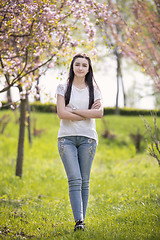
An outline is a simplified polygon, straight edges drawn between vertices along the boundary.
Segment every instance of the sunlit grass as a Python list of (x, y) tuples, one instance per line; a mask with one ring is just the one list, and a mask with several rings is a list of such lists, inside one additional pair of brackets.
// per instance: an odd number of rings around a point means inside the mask
[[(97, 120), (97, 128), (99, 136), (99, 143), (92, 169), (90, 185), (90, 196), (86, 219), (86, 228), (84, 232), (73, 232), (74, 222), (68, 195), (68, 187), (66, 175), (58, 153), (57, 144), (57, 136), (59, 125), (59, 120), (57, 116), (53, 114), (32, 113), (32, 118), (36, 118), (36, 128), (46, 130), (39, 136), (33, 138), (33, 146), (30, 148), (27, 137), (27, 130), (25, 141), (25, 152), (23, 174), (22, 180), (15, 176), (15, 170), (18, 135), (18, 126), (15, 122), (18, 117), (18, 113), (6, 111), (1, 111), (0, 116), (7, 113), (11, 115), (11, 120), (5, 130), (3, 135), (0, 135), (0, 167), (1, 171), (0, 178), (0, 236), (4, 239), (87, 239), (116, 239), (120, 240), (129, 239), (151, 239), (160, 240), (160, 170), (155, 159), (151, 158), (146, 154), (145, 149), (146, 145), (144, 139), (141, 148), (141, 152), (137, 154), (133, 143), (129, 136), (130, 133), (135, 133), (139, 127), (141, 133), (146, 139), (147, 136), (143, 122), (140, 117), (110, 116), (105, 116), (110, 130), (117, 136), (112, 140), (102, 138), (101, 135), (105, 129), (101, 119)], [(146, 120), (152, 121), (150, 116)]]

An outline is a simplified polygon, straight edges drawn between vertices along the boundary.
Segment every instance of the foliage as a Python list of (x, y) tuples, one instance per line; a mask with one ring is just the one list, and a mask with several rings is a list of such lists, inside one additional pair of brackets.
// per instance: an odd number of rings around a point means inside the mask
[(152, 1), (132, 0), (128, 1), (112, 0), (105, 1), (101, 1), (92, 0), (90, 3), (92, 10), (93, 14), (92, 15), (96, 17), (96, 25), (100, 27), (101, 29), (104, 41), (106, 47), (112, 49), (116, 52), (132, 59), (137, 64), (141, 67), (142, 71), (149, 75), (153, 79), (155, 87), (159, 92), (160, 74), (159, 68), (160, 62), (160, 23), (159, 19), (160, 13), (160, 8), (158, 0)]
[(146, 119), (143, 119), (146, 129), (150, 136), (150, 139), (151, 143), (146, 145), (148, 145), (148, 151), (149, 155), (155, 158), (158, 162), (158, 163), (160, 167), (160, 128), (159, 128), (157, 123), (157, 119), (156, 114), (153, 118), (154, 126), (152, 127), (148, 122)]
[(9, 115), (5, 114), (0, 118), (0, 134), (3, 134), (6, 127), (10, 120), (10, 119)]
[[(3, 92), (7, 90), (12, 86), (17, 86), (21, 87), (21, 97), (24, 97), (25, 92), (29, 93), (32, 87), (35, 75), (40, 74), (39, 69), (45, 65), (49, 68), (54, 66), (54, 64), (50, 65), (51, 61), (58, 63), (59, 59), (61, 62), (72, 54), (72, 48), (78, 45), (78, 41), (75, 41), (71, 33), (77, 29), (77, 24), (83, 26), (83, 30), (88, 41), (92, 41), (94, 34), (93, 28), (86, 17), (89, 10), (84, 1), (74, 1), (36, 0), (37, 1), (29, 0), (22, 0), (20, 1), (8, 0), (6, 1), (1, 1), (0, 20), (0, 45), (1, 49), (0, 60), (0, 74), (5, 76), (5, 80), (6, 82), (0, 91)], [(36, 74), (36, 69), (39, 73)]]
[[(119, 113), (120, 115), (129, 116), (138, 116), (143, 115), (147, 116), (150, 115), (151, 112), (155, 112), (159, 117), (160, 115), (160, 111), (158, 110), (141, 109), (129, 108), (119, 108)], [(115, 113), (115, 109), (112, 107), (105, 107), (104, 110), (104, 115), (113, 114)]]
[(113, 139), (117, 136), (114, 134), (112, 134), (110, 130), (107, 122), (105, 118), (103, 116), (102, 120), (104, 127), (105, 128), (103, 133), (102, 136), (103, 138), (112, 139)]
[(25, 131), (26, 108), (28, 96), (32, 90), (36, 95), (39, 94), (38, 83), (37, 78), (39, 78), (48, 68), (53, 67), (53, 63), (51, 66), (51, 61), (57, 64), (65, 59), (71, 55), (73, 47), (78, 46), (78, 40), (76, 43), (72, 37), (72, 31), (78, 28), (76, 24), (83, 25), (83, 28), (81, 27), (88, 38), (88, 42), (92, 41), (94, 34), (94, 29), (86, 17), (86, 13), (88, 13), (89, 9), (83, 1), (72, 1), (68, 0), (64, 1), (46, 0), (19, 0), (21, 1), (8, 0), (8, 1), (1, 1), (0, 18), (0, 77), (5, 76), (1, 78), (2, 84), (0, 93), (7, 91), (13, 86), (18, 87), (20, 94), (21, 107), (20, 108), (21, 111), (19, 131), (19, 139), (17, 155), (16, 175), (22, 177), (23, 161), (23, 157), (24, 153), (23, 150)]
[(35, 102), (37, 103), (32, 103), (30, 104), (31, 108), (31, 111), (40, 112), (54, 112), (55, 114), (56, 110), (56, 104), (47, 103), (43, 104), (39, 102)]
[[(44, 128), (45, 132), (33, 139), (33, 146), (31, 149), (27, 140), (25, 142), (24, 177), (20, 179), (14, 175), (17, 134), (18, 125), (14, 123), (17, 121), (17, 112), (5, 111), (0, 111), (0, 117), (4, 114), (9, 114), (11, 119), (4, 133), (0, 138), (0, 168), (2, 169), (0, 177), (0, 234), (3, 239), (70, 239), (68, 240), (77, 239), (108, 239), (112, 240), (117, 239), (143, 239), (141, 240), (152, 239), (159, 240), (160, 232), (159, 218), (160, 214), (160, 203), (159, 186), (160, 176), (156, 161), (152, 157), (151, 159), (143, 152), (137, 155), (133, 144), (128, 134), (135, 131), (139, 127), (142, 133), (145, 134), (145, 128), (142, 120), (138, 117), (112, 116), (109, 115), (105, 117), (112, 132), (116, 133), (117, 138), (112, 140), (100, 138), (104, 128), (101, 119), (97, 119), (97, 129), (99, 136), (99, 143), (92, 169), (90, 187), (90, 197), (86, 220), (86, 228), (84, 232), (73, 232), (74, 222), (68, 196), (68, 185), (66, 175), (58, 153), (57, 144), (57, 134), (59, 126), (59, 120), (57, 115), (49, 113), (33, 113), (32, 117), (37, 119), (37, 128)], [(151, 117), (145, 117), (149, 123), (152, 121)]]
[[(138, 116), (142, 115), (144, 116), (148, 116), (152, 113), (150, 112), (154, 112), (158, 115), (156, 116), (160, 116), (160, 111), (155, 109), (155, 110), (144, 109), (128, 108), (124, 107), (126, 108), (121, 108), (119, 109), (119, 113), (120, 115), (129, 116)], [(34, 112), (56, 112), (56, 104), (49, 103), (33, 102), (34, 103), (30, 103), (31, 109)], [(104, 107), (104, 115), (114, 115), (115, 113), (115, 108), (113, 107)], [(1, 110), (6, 110), (10, 108), (10, 107), (6, 102), (2, 102), (2, 106)], [(13, 110), (14, 110), (19, 107), (18, 103), (16, 106), (16, 104), (12, 106)]]
[(142, 136), (140, 132), (138, 128), (136, 133), (130, 133), (130, 136), (133, 141), (135, 145), (137, 153), (138, 152), (140, 152), (141, 148), (141, 142), (143, 138), (143, 134)]
[(117, 35), (115, 30), (115, 26), (111, 26), (112, 33), (116, 41), (120, 47), (122, 51), (122, 53), (134, 60), (137, 64), (141, 66), (142, 70), (147, 74), (151, 76), (154, 81), (155, 86), (159, 91), (160, 75), (159, 69), (160, 59), (160, 41), (159, 43), (160, 33), (159, 8), (158, 1), (145, 1), (137, 0), (133, 2), (132, 8), (132, 21), (129, 22), (125, 20), (113, 1), (109, 0), (110, 7), (112, 12), (115, 17), (113, 21), (115, 25), (118, 23), (123, 32), (123, 38), (121, 38)]

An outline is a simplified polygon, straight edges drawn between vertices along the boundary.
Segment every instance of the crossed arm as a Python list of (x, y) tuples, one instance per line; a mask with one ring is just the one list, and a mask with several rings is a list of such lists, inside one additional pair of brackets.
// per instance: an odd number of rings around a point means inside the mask
[(65, 102), (64, 97), (58, 94), (57, 97), (57, 113), (60, 119), (63, 119), (75, 121), (79, 121), (92, 118), (102, 118), (103, 114), (103, 108), (100, 100), (96, 100), (93, 104), (91, 108), (92, 109), (79, 109), (73, 110), (69, 107), (67, 107), (65, 106)]

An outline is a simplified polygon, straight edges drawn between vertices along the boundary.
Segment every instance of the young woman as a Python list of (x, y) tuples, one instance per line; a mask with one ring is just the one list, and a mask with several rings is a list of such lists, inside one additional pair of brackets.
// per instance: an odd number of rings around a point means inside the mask
[(98, 139), (95, 126), (95, 118), (101, 118), (103, 115), (103, 110), (101, 102), (101, 95), (98, 87), (94, 80), (92, 67), (90, 58), (85, 54), (78, 54), (73, 57), (70, 68), (68, 82), (65, 84), (58, 85), (56, 93), (57, 95), (57, 111), (58, 115), (61, 120), (58, 135), (58, 145), (59, 153), (65, 168), (68, 179), (69, 187), (69, 195), (73, 213), (76, 224), (75, 225), (74, 230), (85, 228), (84, 223), (86, 213), (89, 194), (89, 182), (91, 167), (98, 143)]

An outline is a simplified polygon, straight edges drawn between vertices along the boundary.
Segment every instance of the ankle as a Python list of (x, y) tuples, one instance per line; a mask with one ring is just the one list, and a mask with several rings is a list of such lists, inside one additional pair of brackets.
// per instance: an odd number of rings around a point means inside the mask
[(79, 223), (77, 222), (83, 223), (85, 221), (81, 220), (76, 220), (75, 223)]
[(74, 231), (79, 230), (81, 230), (81, 228), (84, 232), (85, 227), (85, 223), (84, 225), (83, 220), (79, 220), (75, 221), (76, 223), (74, 229)]

